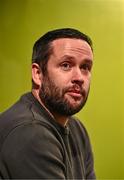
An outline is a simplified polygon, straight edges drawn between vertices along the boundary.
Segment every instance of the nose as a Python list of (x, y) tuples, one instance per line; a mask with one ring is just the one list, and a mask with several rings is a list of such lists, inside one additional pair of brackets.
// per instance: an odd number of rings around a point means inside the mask
[(73, 83), (77, 84), (81, 86), (84, 82), (84, 80), (83, 75), (80, 68), (77, 68), (73, 70), (72, 80), (72, 84)]

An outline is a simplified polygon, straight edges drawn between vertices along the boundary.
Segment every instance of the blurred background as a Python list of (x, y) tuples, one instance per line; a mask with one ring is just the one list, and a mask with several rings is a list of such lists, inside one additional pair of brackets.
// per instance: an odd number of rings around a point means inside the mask
[(124, 0), (0, 0), (0, 112), (4, 111), (16, 101), (17, 101), (20, 96), (31, 89), (31, 63), (32, 47), (34, 43), (41, 35), (50, 30), (58, 28), (69, 27), (78, 29), (87, 34), (92, 38), (94, 45), (94, 63), (90, 95), (87, 103), (83, 110), (79, 113), (77, 115), (85, 125), (89, 133), (93, 148), (96, 173), (98, 179), (124, 179), (124, 111), (123, 107), (124, 103), (124, 52), (123, 50), (124, 46)]

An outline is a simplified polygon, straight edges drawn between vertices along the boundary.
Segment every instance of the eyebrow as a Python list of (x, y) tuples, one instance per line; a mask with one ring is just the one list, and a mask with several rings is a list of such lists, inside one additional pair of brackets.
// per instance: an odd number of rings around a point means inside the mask
[(72, 56), (68, 55), (65, 55), (60, 58), (62, 59), (66, 59), (67, 58), (71, 60), (76, 59)]
[[(71, 60), (75, 60), (75, 57), (73, 56), (67, 55), (65, 55), (61, 57), (60, 60), (67, 60), (65, 59)], [(86, 58), (87, 59), (83, 59), (82, 62), (84, 62), (88, 63), (92, 65), (93, 63), (92, 59)]]
[(84, 59), (83, 61), (90, 64), (93, 64), (93, 61), (90, 59)]

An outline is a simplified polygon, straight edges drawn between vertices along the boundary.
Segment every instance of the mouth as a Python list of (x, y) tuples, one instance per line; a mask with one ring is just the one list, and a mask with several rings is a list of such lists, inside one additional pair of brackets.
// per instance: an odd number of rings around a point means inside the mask
[(69, 90), (67, 93), (67, 94), (77, 100), (80, 100), (83, 96), (84, 98), (84, 93), (79, 90), (72, 89), (74, 90)]

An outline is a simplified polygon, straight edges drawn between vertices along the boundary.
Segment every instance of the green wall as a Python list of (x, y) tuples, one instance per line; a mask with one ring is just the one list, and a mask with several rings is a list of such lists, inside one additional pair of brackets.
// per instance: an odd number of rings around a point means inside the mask
[(124, 51), (123, 52), (124, 45), (124, 0), (0, 0), (0, 112), (2, 112), (17, 100), (22, 93), (30, 90), (31, 84), (31, 76), (30, 69), (32, 49), (34, 41), (47, 31), (52, 29), (64, 27), (74, 27), (90, 35), (94, 43), (94, 67), (90, 95), (87, 104), (82, 112), (77, 115), (83, 121), (89, 132), (93, 147), (96, 172), (98, 179), (124, 179), (124, 112), (123, 108), (124, 102)]

